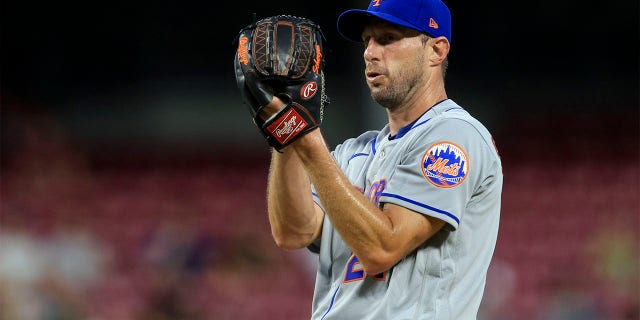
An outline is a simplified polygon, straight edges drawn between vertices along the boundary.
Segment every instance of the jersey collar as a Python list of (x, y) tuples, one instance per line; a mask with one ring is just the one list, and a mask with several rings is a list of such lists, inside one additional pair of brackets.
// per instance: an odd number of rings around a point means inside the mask
[[(399, 129), (396, 135), (393, 135), (389, 134), (388, 139), (389, 140), (399, 139), (403, 137), (406, 133), (410, 131), (418, 121), (419, 120), (427, 113), (431, 110), (433, 110), (436, 106), (449, 99), (443, 99), (435, 104), (430, 108), (413, 121)], [(425, 121), (424, 121), (420, 123), (427, 122)]]

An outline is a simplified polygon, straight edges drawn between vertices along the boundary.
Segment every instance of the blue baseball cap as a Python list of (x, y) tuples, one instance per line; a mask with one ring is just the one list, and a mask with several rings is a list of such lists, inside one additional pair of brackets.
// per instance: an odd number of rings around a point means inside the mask
[(440, 0), (372, 0), (367, 10), (357, 9), (353, 9), (345, 11), (338, 17), (337, 24), (338, 32), (345, 38), (357, 42), (362, 42), (361, 34), (370, 16), (375, 17), (394, 24), (424, 32), (433, 37), (445, 36), (451, 43), (451, 16), (448, 7)]

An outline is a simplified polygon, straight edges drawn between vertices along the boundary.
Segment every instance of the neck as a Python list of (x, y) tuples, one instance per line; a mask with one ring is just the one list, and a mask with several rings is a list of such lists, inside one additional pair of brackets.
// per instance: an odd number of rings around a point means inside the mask
[(390, 132), (391, 136), (397, 134), (398, 130), (415, 120), (437, 103), (448, 98), (442, 82), (436, 87), (425, 87), (421, 94), (417, 95), (412, 99), (406, 103), (395, 108), (387, 109)]

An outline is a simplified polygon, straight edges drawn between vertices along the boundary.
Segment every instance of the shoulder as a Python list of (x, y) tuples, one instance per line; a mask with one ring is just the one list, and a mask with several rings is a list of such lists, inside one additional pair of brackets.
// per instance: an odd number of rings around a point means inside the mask
[(435, 112), (414, 127), (423, 126), (419, 131), (433, 133), (433, 131), (440, 132), (447, 135), (456, 136), (474, 137), (485, 138), (490, 135), (489, 130), (485, 127), (483, 123), (476, 118), (468, 111), (450, 99), (448, 99), (433, 107)]
[(432, 116), (426, 119), (421, 123), (416, 124), (413, 136), (414, 147), (423, 148), (431, 148), (437, 146), (459, 146), (460, 149), (469, 151), (474, 154), (482, 153), (494, 158), (499, 161), (499, 157), (491, 134), (485, 125), (466, 110), (449, 99), (439, 105)]
[(355, 154), (360, 153), (367, 153), (371, 150), (371, 145), (378, 135), (380, 131), (376, 130), (367, 131), (356, 137), (350, 138), (339, 144), (335, 148), (332, 153), (336, 159), (340, 159), (344, 157), (350, 157)]

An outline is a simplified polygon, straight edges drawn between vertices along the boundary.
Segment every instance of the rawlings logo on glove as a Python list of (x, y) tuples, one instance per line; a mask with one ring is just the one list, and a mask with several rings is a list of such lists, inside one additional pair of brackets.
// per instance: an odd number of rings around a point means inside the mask
[(300, 95), (303, 100), (307, 100), (312, 98), (315, 94), (317, 91), (318, 86), (316, 82), (315, 81), (312, 81), (308, 82), (301, 88)]

